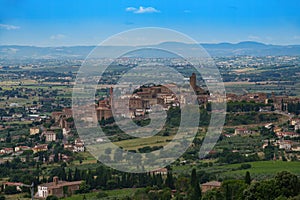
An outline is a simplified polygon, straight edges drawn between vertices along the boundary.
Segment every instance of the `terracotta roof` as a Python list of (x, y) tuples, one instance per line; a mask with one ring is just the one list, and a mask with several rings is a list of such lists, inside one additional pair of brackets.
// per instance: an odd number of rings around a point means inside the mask
[(298, 133), (292, 132), (282, 132), (282, 134), (287, 135), (298, 135)]
[(48, 145), (47, 144), (43, 144), (41, 145), (37, 145), (32, 149), (48, 149)]
[(101, 107), (101, 106), (96, 109), (97, 110), (112, 110), (108, 107)]
[(84, 147), (84, 144), (82, 143), (78, 143), (74, 145), (77, 147)]
[(51, 131), (46, 131), (42, 134), (46, 135), (50, 135), (57, 134), (55, 132)]
[(162, 168), (160, 169), (154, 170), (151, 172), (160, 173), (164, 173), (168, 172), (168, 169), (166, 168)]
[(24, 184), (20, 182), (5, 182), (4, 185), (11, 186), (23, 186)]
[(152, 94), (149, 92), (137, 92), (137, 94)]
[(243, 131), (247, 131), (247, 129), (243, 128), (237, 128), (234, 130)]
[(202, 186), (213, 186), (220, 187), (221, 186), (221, 182), (215, 181), (212, 181), (202, 184)]
[(61, 112), (52, 112), (52, 115), (61, 115), (63, 113)]
[(58, 181), (58, 182), (56, 185), (54, 182), (46, 183), (39, 185), (39, 186), (51, 188), (58, 188), (66, 186), (78, 185), (82, 183), (82, 181), (74, 181), (70, 182), (64, 181)]

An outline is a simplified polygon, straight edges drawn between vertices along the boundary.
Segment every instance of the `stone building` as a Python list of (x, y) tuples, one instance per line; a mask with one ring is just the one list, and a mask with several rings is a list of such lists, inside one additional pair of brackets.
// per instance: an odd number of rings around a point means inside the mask
[(30, 129), (30, 135), (35, 135), (40, 133), (40, 129), (37, 127), (33, 127), (31, 128)]
[(73, 127), (74, 125), (74, 123), (72, 119), (72, 109), (70, 108), (63, 108), (62, 112), (52, 112), (52, 119), (54, 119), (55, 123), (59, 125), (60, 128), (64, 128), (69, 129)]
[(197, 85), (197, 80), (196, 75), (197, 74), (193, 73), (192, 74), (190, 77), (190, 85), (196, 94), (199, 95), (209, 94), (210, 93)]
[(46, 142), (49, 142), (56, 141), (56, 133), (52, 131), (45, 131), (47, 132), (43, 132), (43, 134), (45, 137), (46, 138)]
[(221, 186), (221, 182), (215, 181), (211, 181), (203, 184), (201, 184), (201, 189), (203, 193), (204, 193), (209, 190), (215, 189), (219, 189)]
[(32, 148), (33, 152), (35, 153), (45, 151), (49, 150), (48, 149), (48, 145), (46, 144), (40, 144), (42, 145), (37, 145)]
[(53, 182), (47, 183), (42, 184), (38, 186), (38, 191), (36, 195), (35, 194), (36, 198), (40, 198), (45, 199), (49, 196), (51, 195), (61, 198), (65, 196), (74, 194), (76, 190), (78, 190), (82, 181), (75, 181), (71, 182), (63, 181), (59, 181), (59, 179), (56, 175), (54, 178), (53, 176)]
[(236, 128), (234, 134), (235, 135), (239, 135), (243, 136), (252, 134), (252, 131), (245, 128)]

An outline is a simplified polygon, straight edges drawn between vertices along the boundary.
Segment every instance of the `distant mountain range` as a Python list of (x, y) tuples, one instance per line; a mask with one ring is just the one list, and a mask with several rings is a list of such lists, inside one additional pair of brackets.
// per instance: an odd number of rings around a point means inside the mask
[[(207, 44), (208, 43), (201, 44), (204, 49), (213, 57), (220, 56), (240, 56), (244, 55), (255, 56), (278, 56), (282, 55), (295, 56), (300, 56), (300, 45), (272, 45), (249, 41), (237, 43), (235, 44), (229, 43)], [(57, 47), (43, 47), (29, 46), (7, 45), (2, 45), (0, 48), (0, 58), (17, 59), (31, 58), (35, 59), (40, 58), (48, 59), (55, 58), (85, 58), (96, 46), (79, 46)], [(162, 48), (170, 47), (180, 53), (180, 52), (185, 51), (183, 52), (193, 51), (197, 45), (195, 44), (190, 44), (175, 42), (165, 42), (157, 45), (153, 45), (150, 47), (164, 49)], [(104, 52), (100, 54), (103, 57), (107, 57), (112, 51), (116, 52), (117, 51), (131, 49), (127, 46), (108, 46), (104, 47), (98, 47), (97, 51)]]

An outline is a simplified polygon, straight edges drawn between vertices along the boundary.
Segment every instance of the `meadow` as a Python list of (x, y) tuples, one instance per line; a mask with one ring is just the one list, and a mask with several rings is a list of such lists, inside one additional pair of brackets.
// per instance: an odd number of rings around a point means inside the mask
[(295, 174), (300, 175), (300, 162), (296, 161), (292, 162), (286, 162), (277, 160), (279, 161), (264, 161), (248, 162), (245, 164), (250, 164), (252, 168), (246, 169), (241, 169), (241, 165), (246, 163), (231, 164), (221, 165), (214, 165), (210, 167), (197, 167), (197, 165), (173, 166), (174, 173), (182, 173), (189, 174), (195, 166), (198, 170), (202, 170), (208, 173), (214, 173), (217, 179), (221, 180), (230, 179), (243, 179), (247, 171), (249, 171), (253, 180), (261, 180), (274, 177), (278, 172), (284, 171), (288, 171)]

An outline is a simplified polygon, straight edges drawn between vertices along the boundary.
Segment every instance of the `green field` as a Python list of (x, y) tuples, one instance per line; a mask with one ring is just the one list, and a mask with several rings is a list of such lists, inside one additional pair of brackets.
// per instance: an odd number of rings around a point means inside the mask
[(248, 162), (253, 166), (249, 169), (243, 170), (233, 170), (238, 168), (241, 164), (236, 164), (228, 165), (220, 167), (220, 169), (224, 169), (226, 172), (222, 173), (222, 175), (232, 177), (244, 177), (245, 174), (248, 170), (251, 174), (252, 178), (263, 179), (264, 177), (268, 177), (273, 176), (277, 173), (281, 171), (288, 171), (295, 174), (300, 175), (300, 162), (294, 162), (274, 161), (261, 161), (257, 162)]
[[(107, 195), (108, 193), (108, 197), (102, 198), (101, 199), (115, 199), (123, 197), (130, 196), (133, 194), (136, 189), (130, 188), (131, 189), (126, 189), (114, 190), (104, 191)], [(96, 195), (99, 193), (97, 191), (90, 193), (86, 194), (82, 194), (74, 195), (70, 197), (65, 198), (63, 199), (70, 200), (81, 200), (85, 197), (84, 196), (89, 200), (95, 200), (100, 199), (96, 197)]]
[(295, 174), (300, 175), (300, 162), (296, 161), (295, 162), (273, 161), (258, 161), (256, 162), (247, 162), (247, 164), (251, 164), (251, 168), (247, 169), (238, 169), (244, 163), (234, 164), (229, 164), (221, 166), (217, 165), (210, 167), (197, 167), (197, 164), (193, 166), (189, 165), (179, 166), (174, 166), (173, 169), (176, 174), (180, 174), (183, 173), (187, 174), (191, 173), (191, 171), (195, 166), (198, 170), (202, 170), (208, 173), (215, 173), (217, 179), (243, 179), (247, 170), (250, 172), (252, 179), (261, 180), (267, 178), (271, 178), (275, 176), (279, 172), (284, 171), (288, 171)]
[[(203, 168), (198, 168), (197, 164), (192, 166), (191, 165), (177, 166), (173, 166), (173, 170), (175, 174), (180, 174), (185, 173), (189, 174), (191, 170), (195, 167), (199, 170), (203, 170), (209, 173), (216, 173), (216, 178), (221, 180), (230, 179), (243, 179), (247, 170), (250, 172), (252, 180), (261, 180), (271, 178), (275, 176), (277, 172), (285, 171), (289, 171), (295, 174), (300, 175), (300, 162), (294, 162), (272, 161), (259, 161), (257, 162), (250, 162), (246, 164), (251, 164), (252, 167), (250, 169), (240, 170), (241, 163), (237, 164), (233, 164), (220, 166), (215, 165), (215, 166)], [(101, 199), (117, 199), (128, 196), (132, 196), (136, 189), (134, 188), (128, 188), (122, 189), (103, 191), (109, 196)], [(95, 191), (90, 193), (84, 194), (75, 194), (70, 197), (62, 198), (68, 200), (82, 200), (84, 197), (88, 200), (98, 200), (97, 195), (100, 191)], [(17, 198), (25, 200), (29, 198), (23, 198), (24, 194), (10, 195), (7, 196), (9, 200), (17, 199)]]
[(165, 146), (168, 142), (168, 140), (172, 140), (174, 136), (152, 136), (154, 137), (145, 138), (141, 138), (126, 140), (113, 143), (128, 150), (137, 150), (142, 147), (149, 146), (153, 147), (154, 146)]

